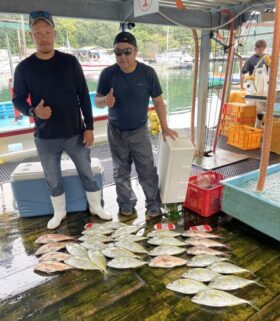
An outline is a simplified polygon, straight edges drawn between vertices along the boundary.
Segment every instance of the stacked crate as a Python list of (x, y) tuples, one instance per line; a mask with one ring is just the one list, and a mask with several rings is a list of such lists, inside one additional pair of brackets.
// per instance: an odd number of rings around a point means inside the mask
[(220, 134), (227, 137), (229, 132), (229, 128), (232, 126), (237, 125), (241, 125), (254, 126), (256, 118), (256, 106), (252, 105), (248, 105), (244, 103), (236, 102), (229, 102), (231, 103), (226, 103), (223, 105), (221, 123), (220, 130)]
[(274, 116), (273, 121), (272, 139), (271, 146), (271, 151), (275, 153), (280, 154), (280, 139), (279, 141), (280, 133), (280, 116)]

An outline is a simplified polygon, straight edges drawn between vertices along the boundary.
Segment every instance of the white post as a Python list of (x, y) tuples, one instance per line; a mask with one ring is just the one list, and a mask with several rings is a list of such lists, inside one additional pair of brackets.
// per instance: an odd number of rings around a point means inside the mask
[(197, 141), (197, 150), (196, 152), (198, 157), (202, 157), (205, 150), (206, 122), (207, 103), (208, 93), (208, 83), (209, 61), (209, 56), (211, 47), (210, 46), (210, 38), (209, 31), (201, 31), (201, 45), (200, 54), (199, 77), (198, 99), (197, 118), (197, 135), (196, 133)]

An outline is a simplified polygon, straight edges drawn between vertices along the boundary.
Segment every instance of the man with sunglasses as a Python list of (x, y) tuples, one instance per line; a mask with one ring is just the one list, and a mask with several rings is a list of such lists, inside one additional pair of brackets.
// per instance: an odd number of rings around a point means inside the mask
[[(22, 61), (16, 68), (14, 80), (14, 93), (13, 102), (17, 109), (26, 115), (33, 116), (35, 120), (35, 144), (45, 175), (54, 211), (54, 216), (48, 223), (48, 229), (56, 229), (66, 216), (65, 192), (63, 188), (60, 162), (62, 153), (67, 152), (76, 167), (86, 192), (87, 199), (89, 203), (90, 212), (97, 215), (101, 218), (107, 220), (111, 219), (111, 215), (105, 212), (101, 205), (101, 192), (91, 171), (89, 146), (93, 144), (93, 120), (91, 104), (87, 85), (80, 65), (74, 56), (60, 52), (54, 49), (55, 37), (55, 32), (53, 19), (50, 13), (43, 11), (34, 11), (29, 15), (30, 34), (36, 47), (36, 53)], [(26, 101), (29, 95), (31, 100), (31, 105)]]
[(160, 215), (160, 207), (161, 203), (158, 188), (158, 179), (157, 170), (154, 164), (152, 149), (147, 126), (147, 115), (150, 96), (152, 98), (161, 126), (164, 139), (169, 136), (176, 140), (177, 133), (168, 127), (167, 123), (165, 106), (162, 97), (162, 90), (157, 76), (154, 69), (136, 60), (137, 50), (137, 43), (135, 38), (131, 33), (125, 32), (121, 32), (115, 37), (114, 44), (114, 51), (116, 58), (116, 64), (108, 67), (102, 71), (99, 79), (95, 101), (96, 106), (100, 108), (108, 107), (108, 138), (113, 161), (114, 171), (114, 177), (116, 185), (117, 199), (121, 214), (128, 215), (132, 213), (137, 201), (131, 185), (130, 176), (132, 162), (134, 162), (138, 177), (146, 198), (146, 204), (147, 212), (150, 217), (156, 217)]

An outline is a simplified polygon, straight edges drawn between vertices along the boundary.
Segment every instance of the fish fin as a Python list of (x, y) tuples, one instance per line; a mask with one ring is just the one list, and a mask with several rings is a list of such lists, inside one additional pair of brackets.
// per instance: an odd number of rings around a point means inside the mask
[(260, 278), (256, 278), (258, 279), (254, 280), (254, 283), (258, 286), (264, 288), (265, 288), (267, 287), (259, 282)]
[(258, 308), (250, 301), (245, 300), (247, 304), (251, 306), (252, 308), (258, 312), (261, 310)]

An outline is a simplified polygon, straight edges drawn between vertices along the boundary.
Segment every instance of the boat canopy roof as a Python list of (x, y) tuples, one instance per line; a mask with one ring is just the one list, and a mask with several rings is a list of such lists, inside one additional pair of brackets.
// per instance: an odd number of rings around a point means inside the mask
[[(210, 29), (227, 28), (228, 25), (221, 26), (229, 20), (228, 16), (221, 15), (220, 11), (223, 9), (229, 9), (234, 15), (239, 17), (235, 20), (235, 27), (250, 19), (250, 14), (255, 11), (261, 12), (266, 11), (272, 11), (275, 5), (275, 1), (265, 0), (186, 0), (178, 1), (185, 5), (186, 10), (179, 10), (176, 6), (176, 0), (159, 0), (159, 13), (134, 18), (133, 0), (39, 0), (30, 0), (26, 1), (18, 0), (0, 0), (0, 12), (9, 13), (19, 13), (24, 14), (36, 10), (45, 10), (49, 11), (55, 16), (83, 18), (121, 22), (124, 21), (153, 24), (168, 25), (182, 25), (193, 28), (201, 29), (206, 28)], [(153, 0), (141, 0), (149, 2)]]

